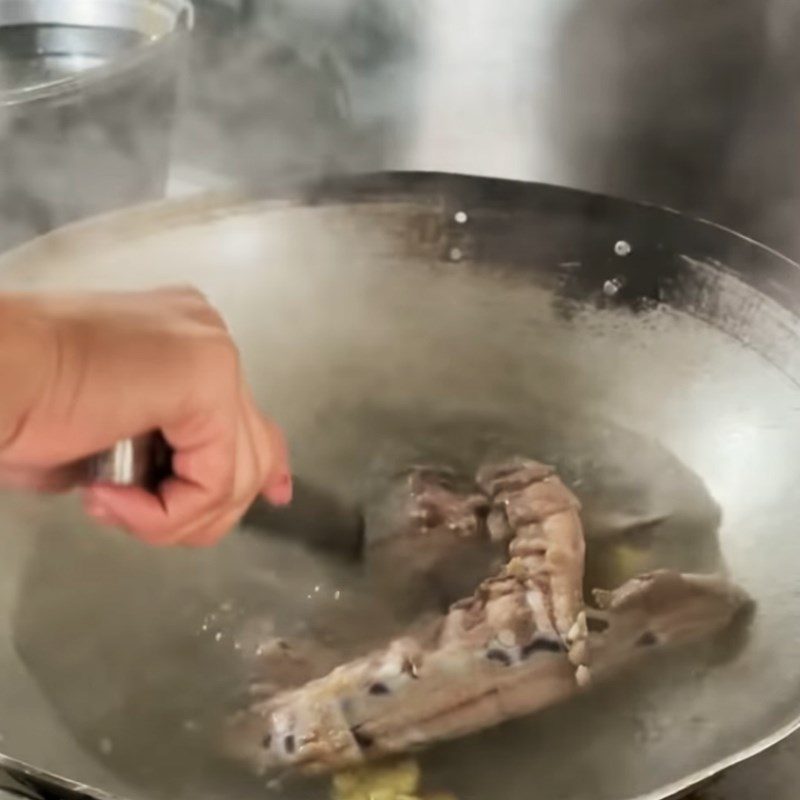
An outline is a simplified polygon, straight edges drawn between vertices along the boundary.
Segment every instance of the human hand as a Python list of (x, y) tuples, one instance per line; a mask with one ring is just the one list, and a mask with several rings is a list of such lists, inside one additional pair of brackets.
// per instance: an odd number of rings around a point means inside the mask
[(220, 316), (196, 290), (169, 288), (145, 292), (66, 295), (0, 295), (0, 371), (9, 390), (0, 402), (0, 484), (46, 491), (60, 491), (75, 484), (68, 465), (107, 449), (120, 440), (159, 429), (173, 450), (172, 475), (154, 496), (141, 488), (97, 485), (85, 489), (85, 510), (99, 521), (122, 527), (149, 544), (211, 545), (233, 527), (259, 492), (277, 506), (291, 501), (292, 487), (285, 442), (278, 428), (260, 414), (242, 374), (237, 350)]

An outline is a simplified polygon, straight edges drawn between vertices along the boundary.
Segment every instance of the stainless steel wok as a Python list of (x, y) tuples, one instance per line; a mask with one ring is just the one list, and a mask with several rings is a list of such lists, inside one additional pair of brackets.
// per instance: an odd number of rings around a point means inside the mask
[[(544, 185), (436, 174), (397, 174), (347, 179), (261, 201), (212, 198), (152, 206), (74, 226), (20, 249), (0, 262), (2, 289), (127, 288), (191, 281), (222, 309), (237, 338), (260, 401), (290, 433), (296, 471), (349, 498), (358, 498), (392, 467), (420, 458), (443, 458), (468, 466), (489, 453), (519, 451), (556, 463), (586, 504), (591, 581), (608, 583), (652, 565), (708, 570), (724, 566), (759, 603), (751, 628), (738, 638), (660, 662), (561, 708), (425, 754), (423, 773), (464, 800), (544, 798), (615, 800), (666, 798), (777, 741), (800, 724), (798, 611), (800, 400), (800, 269), (782, 256), (731, 232), (660, 209)], [(0, 503), (0, 729), (3, 752), (37, 767), (127, 797), (314, 797), (317, 787), (307, 786), (275, 792), (215, 761), (210, 740), (218, 714), (243, 690), (247, 666), (237, 654), (237, 630), (266, 618), (313, 618), (339, 588), (357, 598), (357, 579), (337, 564), (294, 544), (242, 529), (210, 553), (155, 551), (90, 526), (73, 498), (7, 497)], [(665, 514), (667, 519), (642, 541), (601, 534), (613, 514)]]

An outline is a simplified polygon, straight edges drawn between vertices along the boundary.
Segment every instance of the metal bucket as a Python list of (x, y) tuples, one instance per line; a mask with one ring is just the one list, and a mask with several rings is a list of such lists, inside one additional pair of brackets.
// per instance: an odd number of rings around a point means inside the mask
[(97, 0), (78, 3), (55, 0), (7, 0), (0, 5), (0, 249), (79, 218), (161, 196), (165, 190), (183, 34), (192, 27), (193, 9), (187, 0)]

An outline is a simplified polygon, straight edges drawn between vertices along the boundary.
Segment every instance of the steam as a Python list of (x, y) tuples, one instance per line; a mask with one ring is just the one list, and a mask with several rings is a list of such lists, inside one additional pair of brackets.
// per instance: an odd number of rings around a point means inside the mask
[(394, 97), (388, 101), (385, 90), (395, 71), (410, 63), (417, 50), (420, 6), (416, 0), (395, 5), (378, 0), (318, 2), (314, 1), (263, 0), (255, 3), (247, 23), (231, 23), (224, 34), (203, 28), (202, 5), (182, 118), (178, 131), (176, 150), (181, 156), (230, 175), (237, 183), (265, 185), (310, 179), (337, 172), (376, 170), (386, 166), (397, 134), (394, 114), (386, 115), (387, 103), (402, 105), (404, 93), (414, 90), (404, 80), (392, 82)]
[[(794, 43), (800, 19), (791, 0), (741, 0), (686, 5), (680, 13), (659, 1), (593, 3), (586, 0), (491, 3), (483, 0), (196, 0), (197, 21), (176, 118), (171, 117), (169, 96), (118, 104), (110, 114), (89, 116), (71, 134), (63, 136), (64, 117), (50, 123), (18, 122), (6, 107), (0, 120), (2, 175), (0, 249), (77, 218), (161, 196), (189, 173), (197, 187), (236, 184), (262, 189), (337, 173), (395, 169), (449, 170), (559, 183), (666, 205), (732, 226), (793, 254), (800, 254), (794, 223), (800, 204), (800, 170), (795, 170), (795, 110), (800, 106)], [(14, 84), (7, 61), (0, 65), (0, 85)]]
[[(796, 79), (781, 55), (792, 56), (788, 0), (774, 6), (755, 0), (679, 4), (694, 11), (690, 21), (666, 14), (663, 0), (496, 2), (489, 0), (255, 0), (246, 26), (234, 13), (226, 17), (222, 0), (197, 0), (199, 27), (191, 50), (172, 138), (172, 164), (260, 188), (337, 172), (397, 168), (449, 169), (555, 181), (671, 205), (725, 222), (789, 249), (800, 245), (795, 239), (800, 171), (794, 169)], [(361, 229), (343, 214), (328, 219), (328, 234), (286, 221), (276, 227), (289, 241), (268, 276), (256, 251), (236, 252), (237, 281), (218, 269), (219, 248), (167, 270), (195, 280), (220, 280), (217, 294), (233, 309), (250, 357), (260, 359), (263, 340), (284, 343), (283, 357), (255, 388), (303, 434), (299, 455), (348, 480), (334, 458), (331, 430), (351, 435), (353, 448), (365, 446), (363, 408), (350, 408), (350, 429), (343, 420), (348, 401), (384, 394), (404, 409), (427, 400), (430, 385), (488, 408), (499, 396), (529, 399), (550, 391), (609, 409), (625, 408), (615, 394), (644, 374), (653, 375), (628, 416), (672, 430), (687, 462), (696, 461), (730, 500), (749, 497), (719, 465), (718, 451), (663, 406), (662, 397), (676, 397), (672, 371), (652, 368), (663, 353), (682, 354), (684, 380), (714, 419), (726, 419), (720, 405), (760, 382), (760, 364), (691, 327), (662, 318), (664, 337), (653, 327), (642, 343), (640, 328), (572, 334), (550, 324), (543, 301), (517, 288), (469, 281), (460, 269), (435, 289), (426, 271), (410, 278), (398, 264), (387, 281), (375, 270), (374, 253), (398, 252), (399, 242), (383, 243), (379, 224)], [(155, 70), (153, 89), (134, 103), (129, 95), (64, 134), (61, 124), (20, 120), (7, 107), (0, 118), (3, 144), (0, 249), (86, 215), (161, 196), (166, 189), (171, 95), (155, 90), (163, 73)], [(99, 544), (94, 572), (78, 556), (70, 574), (63, 565), (78, 549), (48, 546), (52, 581), (32, 581), (31, 597), (61, 603), (90, 572), (106, 582), (108, 598), (144, 596), (158, 611), (137, 618), (142, 625), (163, 617), (169, 643), (184, 621), (160, 612), (186, 607), (187, 595), (174, 579), (187, 565), (155, 572), (149, 559), (136, 573), (125, 560), (124, 576), (146, 576), (126, 594), (114, 580)], [(143, 701), (157, 677), (170, 687), (180, 682), (177, 664), (156, 656), (134, 675), (142, 691), (124, 697), (144, 720)], [(110, 637), (141, 656), (141, 637), (130, 635), (127, 610), (107, 623)], [(53, 669), (53, 696), (63, 691), (46, 626), (41, 628), (41, 664)], [(220, 559), (192, 563), (191, 580), (217, 579)], [(135, 281), (141, 252), (119, 253), (114, 266)], [(783, 390), (776, 377), (763, 393), (782, 412)], [(315, 416), (296, 397), (329, 399), (330, 407)], [(127, 758), (118, 748), (133, 723), (121, 715), (113, 758)], [(91, 652), (86, 661), (100, 674), (123, 679), (124, 673), (106, 670)], [(65, 518), (57, 516), (51, 538), (64, 547)], [(87, 668), (74, 683), (98, 698)], [(364, 263), (354, 263), (348, 235), (360, 243)], [(751, 539), (741, 534), (738, 558), (746, 564)], [(173, 770), (176, 762), (160, 741), (152, 741)], [(275, 310), (265, 316), (262, 297), (278, 298)], [(725, 428), (716, 436), (722, 442), (743, 441)], [(181, 662), (195, 668), (192, 640)], [(210, 681), (200, 694), (213, 697), (219, 685)], [(92, 606), (74, 624), (82, 634)], [(297, 569), (279, 576), (307, 574), (299, 555)], [(99, 739), (108, 735), (108, 721), (99, 721)], [(90, 707), (81, 695), (76, 716)], [(133, 664), (129, 650), (114, 657)], [(58, 657), (70, 656), (68, 638)], [(728, 41), (736, 52), (717, 52)], [(287, 564), (283, 552), (269, 562)], [(174, 253), (191, 251), (185, 242)]]
[(177, 52), (165, 49), (153, 50), (147, 64), (117, 72), (104, 80), (83, 75), (85, 68), (112, 61), (143, 43), (144, 31), (75, 25), (55, 26), (27, 24), (0, 28), (0, 84), (7, 90), (0, 100), (0, 248), (7, 248), (72, 221), (162, 196), (166, 183), (175, 92), (169, 78), (177, 66)]
[(212, 1), (198, 3), (200, 25), (186, 105), (177, 137), (177, 152), (241, 183), (267, 186), (335, 173), (391, 169), (430, 169), (553, 182), (668, 206), (731, 226), (792, 254), (800, 255), (795, 223), (800, 207), (800, 171), (789, 166), (796, 160), (794, 109), (800, 104), (794, 43), (800, 18), (790, 0), (745, 0), (681, 5), (681, 13), (657, 0), (596, 4), (587, 0), (489, 3), (484, 0), (439, 0), (395, 3), (384, 0), (253, 0), (246, 24), (233, 18), (223, 35), (202, 31)]

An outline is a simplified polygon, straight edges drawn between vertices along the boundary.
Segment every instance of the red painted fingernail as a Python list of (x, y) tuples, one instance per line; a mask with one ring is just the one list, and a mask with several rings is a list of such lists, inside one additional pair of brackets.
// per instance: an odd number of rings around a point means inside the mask
[(265, 493), (267, 498), (273, 505), (280, 506), (288, 505), (292, 499), (293, 489), (291, 476), (287, 473), (284, 473), (271, 484)]

